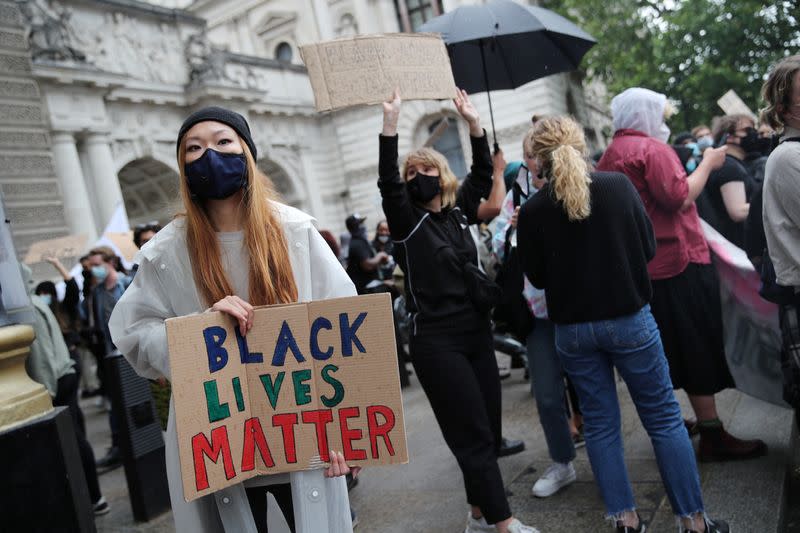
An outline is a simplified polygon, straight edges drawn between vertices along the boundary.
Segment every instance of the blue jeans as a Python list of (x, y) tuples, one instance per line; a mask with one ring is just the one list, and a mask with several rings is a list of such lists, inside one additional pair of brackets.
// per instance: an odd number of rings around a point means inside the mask
[(658, 329), (648, 304), (634, 314), (609, 320), (556, 326), (556, 344), (563, 366), (576, 388), (583, 413), (586, 445), (593, 472), (601, 491), (609, 519), (635, 507), (631, 486), (624, 460), (621, 433), (621, 420), (613, 369), (617, 370), (626, 383), (642, 423), (651, 439), (662, 480), (674, 513), (682, 518), (704, 511), (697, 467), (693, 447), (683, 423), (680, 408), (673, 392), (669, 370)]
[(548, 320), (536, 319), (535, 327), (529, 335), (526, 343), (532, 390), (537, 406), (539, 417), (545, 436), (550, 456), (553, 461), (564, 464), (572, 461), (575, 457), (575, 449), (569, 427), (565, 402), (565, 390), (562, 366), (556, 351), (554, 324)]

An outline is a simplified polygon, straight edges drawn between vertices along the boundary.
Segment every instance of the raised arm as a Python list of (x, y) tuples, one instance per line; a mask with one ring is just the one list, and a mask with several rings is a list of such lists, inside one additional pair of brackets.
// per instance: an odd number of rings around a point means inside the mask
[(726, 151), (724, 146), (719, 148), (708, 149), (704, 152), (700, 165), (687, 177), (688, 187), (688, 195), (681, 207), (685, 208), (692, 204), (699, 196), (705, 186), (712, 171), (718, 169), (724, 164)]
[(480, 119), (478, 111), (471, 102), (465, 91), (459, 90), (454, 102), (459, 113), (469, 125), (470, 137), (472, 148), (472, 169), (458, 190), (456, 202), (466, 216), (469, 223), (473, 224), (481, 222), (478, 212), (482, 199), (490, 197), (493, 184), (492, 180), (493, 166), (487, 138), (480, 124)]
[(398, 164), (398, 146), (397, 125), (399, 118), (401, 103), (399, 92), (396, 88), (394, 93), (383, 105), (383, 126), (379, 141), (379, 178), (378, 185), (382, 198), (383, 211), (387, 219), (392, 237), (395, 241), (405, 239), (417, 223), (417, 217), (406, 191), (404, 182), (400, 175)]
[(477, 214), (479, 219), (487, 223), (499, 216), (506, 196), (506, 189), (504, 175), (506, 164), (502, 150), (498, 150), (493, 156), (493, 173), (492, 177), (493, 183), (489, 196), (479, 205)]

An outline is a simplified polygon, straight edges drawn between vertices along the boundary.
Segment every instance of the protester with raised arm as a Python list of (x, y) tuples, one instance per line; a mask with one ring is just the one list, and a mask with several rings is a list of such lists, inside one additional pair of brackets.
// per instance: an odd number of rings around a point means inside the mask
[(456, 457), (464, 478), (467, 500), (471, 507), (466, 526), (467, 533), (497, 530), (502, 533), (532, 533), (536, 530), (519, 522), (511, 514), (497, 459), (501, 444), (501, 392), (488, 313), (496, 299), (495, 289), (478, 268), (477, 250), (467, 227), (477, 222), (479, 205), (491, 192), (493, 167), (485, 132), (481, 127), (478, 113), (465, 92), (460, 91), (454, 101), (457, 109), (469, 126), (473, 158), (471, 171), (460, 186), (443, 155), (429, 148), (418, 149), (408, 154), (401, 170), (398, 166), (398, 144), (397, 127), (401, 105), (400, 94), (396, 91), (383, 105), (383, 130), (380, 136), (379, 187), (399, 266), (405, 272), (407, 304), (412, 316), (410, 348), (417, 376), (430, 402), (446, 442)]

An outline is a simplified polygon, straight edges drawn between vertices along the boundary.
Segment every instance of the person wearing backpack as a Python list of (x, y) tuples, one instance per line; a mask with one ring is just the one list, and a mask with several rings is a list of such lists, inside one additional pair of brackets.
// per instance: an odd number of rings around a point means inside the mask
[(505, 322), (526, 344), (531, 386), (548, 447), (548, 452), (553, 462), (531, 488), (533, 495), (541, 498), (548, 497), (576, 480), (576, 473), (572, 462), (576, 456), (575, 447), (569, 425), (565, 404), (564, 372), (556, 350), (554, 324), (549, 320), (544, 291), (534, 287), (524, 275), (517, 255), (516, 242), (516, 227), (520, 206), (535, 195), (548, 181), (540, 175), (531, 147), (534, 143), (532, 127), (523, 141), (524, 164), (519, 167), (518, 172), (497, 219), (492, 243), (494, 251), (503, 265), (499, 276), (504, 293), (504, 305), (499, 305), (497, 309), (503, 309)]
[[(774, 129), (782, 132), (781, 142), (771, 153), (766, 164), (763, 191), (763, 219), (768, 251), (764, 256), (762, 275), (765, 285), (761, 292), (764, 296), (773, 278), (771, 300), (780, 305), (780, 323), (783, 340), (782, 365), (784, 372), (784, 397), (796, 410), (800, 405), (800, 55), (795, 55), (784, 59), (773, 68), (762, 88), (762, 98), (767, 104), (762, 113), (762, 119)], [(774, 267), (774, 277), (769, 270)]]

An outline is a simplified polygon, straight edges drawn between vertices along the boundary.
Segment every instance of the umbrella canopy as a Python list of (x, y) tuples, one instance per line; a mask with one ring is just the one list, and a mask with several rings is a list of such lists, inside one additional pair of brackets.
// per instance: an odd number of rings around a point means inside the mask
[(544, 8), (520, 5), (510, 0), (494, 0), (488, 4), (464, 6), (431, 20), (420, 28), (420, 32), (440, 33), (448, 49), (455, 79), (458, 85), (469, 93), (516, 88), (530, 81), (553, 74), (577, 69), (583, 56), (597, 42), (593, 37), (565, 18)]

